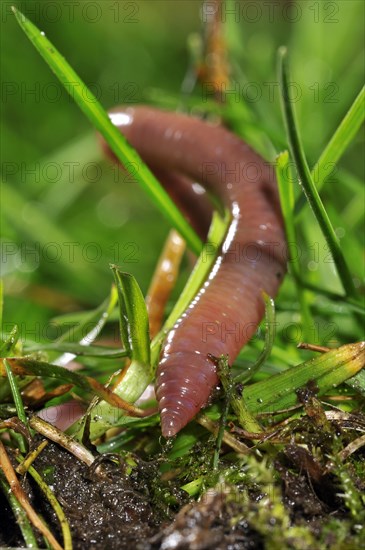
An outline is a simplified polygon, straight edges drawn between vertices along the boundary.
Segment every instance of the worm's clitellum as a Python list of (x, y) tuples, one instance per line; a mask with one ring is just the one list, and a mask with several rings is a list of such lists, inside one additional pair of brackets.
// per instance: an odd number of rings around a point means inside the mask
[[(207, 191), (215, 195), (231, 211), (231, 221), (222, 246), (218, 251), (213, 268), (199, 293), (169, 333), (163, 348), (157, 372), (156, 392), (161, 418), (162, 433), (166, 437), (173, 436), (190, 421), (207, 402), (212, 391), (218, 382), (216, 367), (209, 357), (228, 354), (230, 363), (234, 360), (241, 349), (254, 333), (264, 314), (263, 290), (273, 298), (276, 294), (286, 269), (286, 246), (277, 190), (273, 169), (245, 143), (225, 128), (185, 115), (160, 111), (149, 107), (138, 107), (113, 112), (111, 116), (127, 139), (156, 174), (163, 173), (162, 182), (173, 196), (177, 194), (168, 187), (183, 182), (191, 203), (194, 196), (186, 181), (199, 182)], [(190, 216), (195, 227), (204, 235), (207, 225), (205, 207), (196, 208), (191, 204)], [(174, 174), (169, 184), (168, 173)], [(185, 199), (185, 211), (190, 209)]]

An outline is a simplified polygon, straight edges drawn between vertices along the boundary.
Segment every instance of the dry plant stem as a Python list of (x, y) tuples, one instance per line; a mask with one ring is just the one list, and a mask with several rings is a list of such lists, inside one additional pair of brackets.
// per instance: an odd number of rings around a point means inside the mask
[[(225, 89), (229, 89), (229, 69), (227, 55), (227, 49), (223, 31), (222, 16), (222, 6), (225, 0), (215, 0), (212, 2), (207, 2), (205, 8), (206, 10), (205, 15), (207, 23), (205, 29), (205, 63), (201, 70), (199, 77), (204, 85), (211, 86), (214, 91), (215, 97), (218, 102), (224, 102)], [(204, 4), (202, 9), (204, 10)]]
[(15, 471), (10, 461), (2, 442), (0, 440), (0, 467), (1, 467), (13, 493), (23, 508), (32, 524), (41, 532), (48, 542), (53, 550), (62, 550), (62, 546), (57, 541), (53, 535), (40, 519), (34, 510), (20, 484)]
[(30, 383), (22, 393), (23, 399), (27, 404), (31, 403), (35, 403), (38, 409), (44, 404), (52, 399), (63, 395), (67, 393), (74, 387), (70, 384), (62, 384), (53, 390), (48, 392), (45, 391), (43, 384), (41, 380), (37, 378)]
[(317, 352), (321, 353), (325, 353), (331, 350), (331, 348), (314, 344), (307, 343), (303, 342), (299, 342), (297, 346), (298, 349), (308, 350)]
[(348, 457), (362, 447), (365, 446), (365, 434), (353, 441), (348, 445), (341, 451), (337, 455), (341, 461), (345, 461)]
[(284, 414), (298, 410), (303, 406), (299, 404), (291, 407), (288, 407), (284, 409), (280, 409), (273, 411), (258, 412), (256, 419), (271, 417)]
[(359, 416), (340, 410), (334, 410), (330, 411), (325, 411), (326, 418), (331, 421), (335, 421), (340, 423), (342, 429), (346, 428), (351, 429), (365, 433), (365, 418), (357, 417)]
[[(320, 399), (324, 402), (344, 402), (349, 401), (347, 402), (353, 401), (353, 396), (351, 395), (343, 395), (339, 394), (341, 395), (323, 395)], [(330, 403), (326, 403), (330, 406), (334, 406)]]
[[(246, 454), (250, 453), (252, 449), (236, 439), (236, 438), (226, 431), (224, 431), (223, 442), (230, 447), (236, 452), (242, 454)], [(213, 421), (209, 419), (206, 415), (201, 414), (195, 419), (199, 424), (215, 435), (217, 435), (219, 428), (219, 423)]]
[(48, 440), (43, 440), (38, 446), (38, 447), (28, 454), (25, 458), (18, 466), (16, 469), (17, 473), (24, 475), (25, 473), (40, 454), (48, 444)]
[(233, 426), (230, 433), (235, 433), (242, 437), (253, 441), (257, 441), (264, 442), (270, 439), (271, 442), (279, 443), (283, 443), (283, 438), (275, 438), (275, 436), (280, 434), (279, 433), (285, 428), (281, 427), (276, 429), (272, 431), (269, 431), (257, 433), (250, 432), (239, 427)]
[(14, 417), (7, 419), (0, 422), (0, 430), (3, 429), (11, 429), (20, 434), (25, 438), (29, 446), (31, 445), (32, 439), (31, 435), (27, 426), (17, 417)]
[(94, 462), (95, 458), (90, 451), (89, 451), (82, 445), (55, 427), (35, 415), (29, 421), (29, 425), (39, 433), (61, 446), (78, 458), (81, 461), (89, 466)]
[(175, 285), (179, 270), (180, 263), (186, 247), (185, 242), (175, 230), (171, 230), (167, 238), (156, 267), (146, 298), (146, 304), (149, 317), (150, 334), (151, 340), (158, 333), (162, 325), (166, 304)]

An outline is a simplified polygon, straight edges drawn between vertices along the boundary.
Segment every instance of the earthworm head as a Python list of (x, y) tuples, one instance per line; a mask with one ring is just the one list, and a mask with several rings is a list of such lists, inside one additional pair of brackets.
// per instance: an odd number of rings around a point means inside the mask
[(164, 437), (171, 437), (179, 432), (200, 410), (208, 401), (212, 389), (218, 382), (215, 365), (208, 357), (197, 352), (184, 350), (171, 355), (165, 354), (159, 364), (157, 373), (156, 390), (156, 395), (159, 405), (162, 433)]

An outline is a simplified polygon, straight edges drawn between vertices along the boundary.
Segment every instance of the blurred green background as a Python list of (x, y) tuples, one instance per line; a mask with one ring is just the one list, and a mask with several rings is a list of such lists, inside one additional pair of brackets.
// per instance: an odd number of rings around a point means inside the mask
[[(2, 86), (1, 148), (3, 185), (1, 214), (2, 268), (6, 290), (5, 321), (30, 326), (44, 322), (53, 315), (71, 309), (96, 305), (107, 295), (112, 279), (108, 263), (113, 262), (135, 275), (144, 292), (168, 230), (165, 222), (132, 180), (104, 160), (90, 124), (54, 76), (18, 26), (10, 10), (13, 3), (42, 30), (65, 57), (106, 108), (125, 103), (153, 102), (173, 108), (179, 104), (181, 86), (191, 61), (188, 46), (189, 36), (202, 32), (201, 2), (196, 0), (68, 2), (2, 2), (1, 63), (3, 80)], [(365, 5), (361, 0), (277, 2), (257, 1), (227, 2), (224, 14), (234, 90), (239, 102), (241, 94), (271, 139), (277, 152), (285, 147), (286, 140), (280, 109), (276, 56), (278, 46), (287, 44), (291, 56), (292, 76), (298, 96), (297, 113), (309, 162), (313, 165), (362, 86), (364, 74), (363, 26)], [(346, 251), (351, 250), (350, 266), (360, 282), (362, 275), (362, 258), (364, 190), (358, 185), (365, 175), (362, 155), (363, 137), (360, 133), (341, 161), (340, 166), (323, 191), (323, 198)], [(313, 224), (313, 250), (307, 253), (308, 264), (326, 251), (316, 237), (318, 230)], [(194, 93), (194, 102), (199, 105), (202, 96), (199, 86)], [(351, 236), (355, 233), (357, 237), (355, 246)]]

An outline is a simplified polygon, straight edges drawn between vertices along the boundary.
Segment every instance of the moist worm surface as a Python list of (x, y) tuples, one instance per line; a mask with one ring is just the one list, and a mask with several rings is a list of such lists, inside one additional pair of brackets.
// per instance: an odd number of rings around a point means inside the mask
[[(157, 371), (156, 394), (159, 405), (162, 432), (165, 437), (173, 436), (190, 421), (207, 402), (212, 391), (218, 382), (216, 368), (209, 356), (228, 354), (230, 363), (234, 360), (241, 349), (254, 333), (264, 314), (263, 290), (273, 298), (276, 294), (286, 269), (286, 246), (273, 167), (269, 165), (245, 143), (226, 129), (186, 115), (165, 112), (147, 107), (137, 107), (116, 111), (110, 117), (153, 171), (163, 173), (162, 183), (175, 198), (179, 193), (168, 188), (183, 181), (190, 200), (194, 201), (194, 193), (188, 189), (186, 181), (198, 182), (209, 192), (215, 195), (230, 210), (232, 219), (222, 246), (218, 251), (213, 268), (198, 294), (167, 336)], [(209, 212), (211, 207), (195, 209), (192, 203), (190, 216), (202, 235), (206, 230), (207, 220), (199, 220), (200, 213)], [(185, 212), (190, 207), (185, 199)], [(169, 171), (173, 175), (169, 183)], [(207, 248), (206, 253), (214, 253)]]

